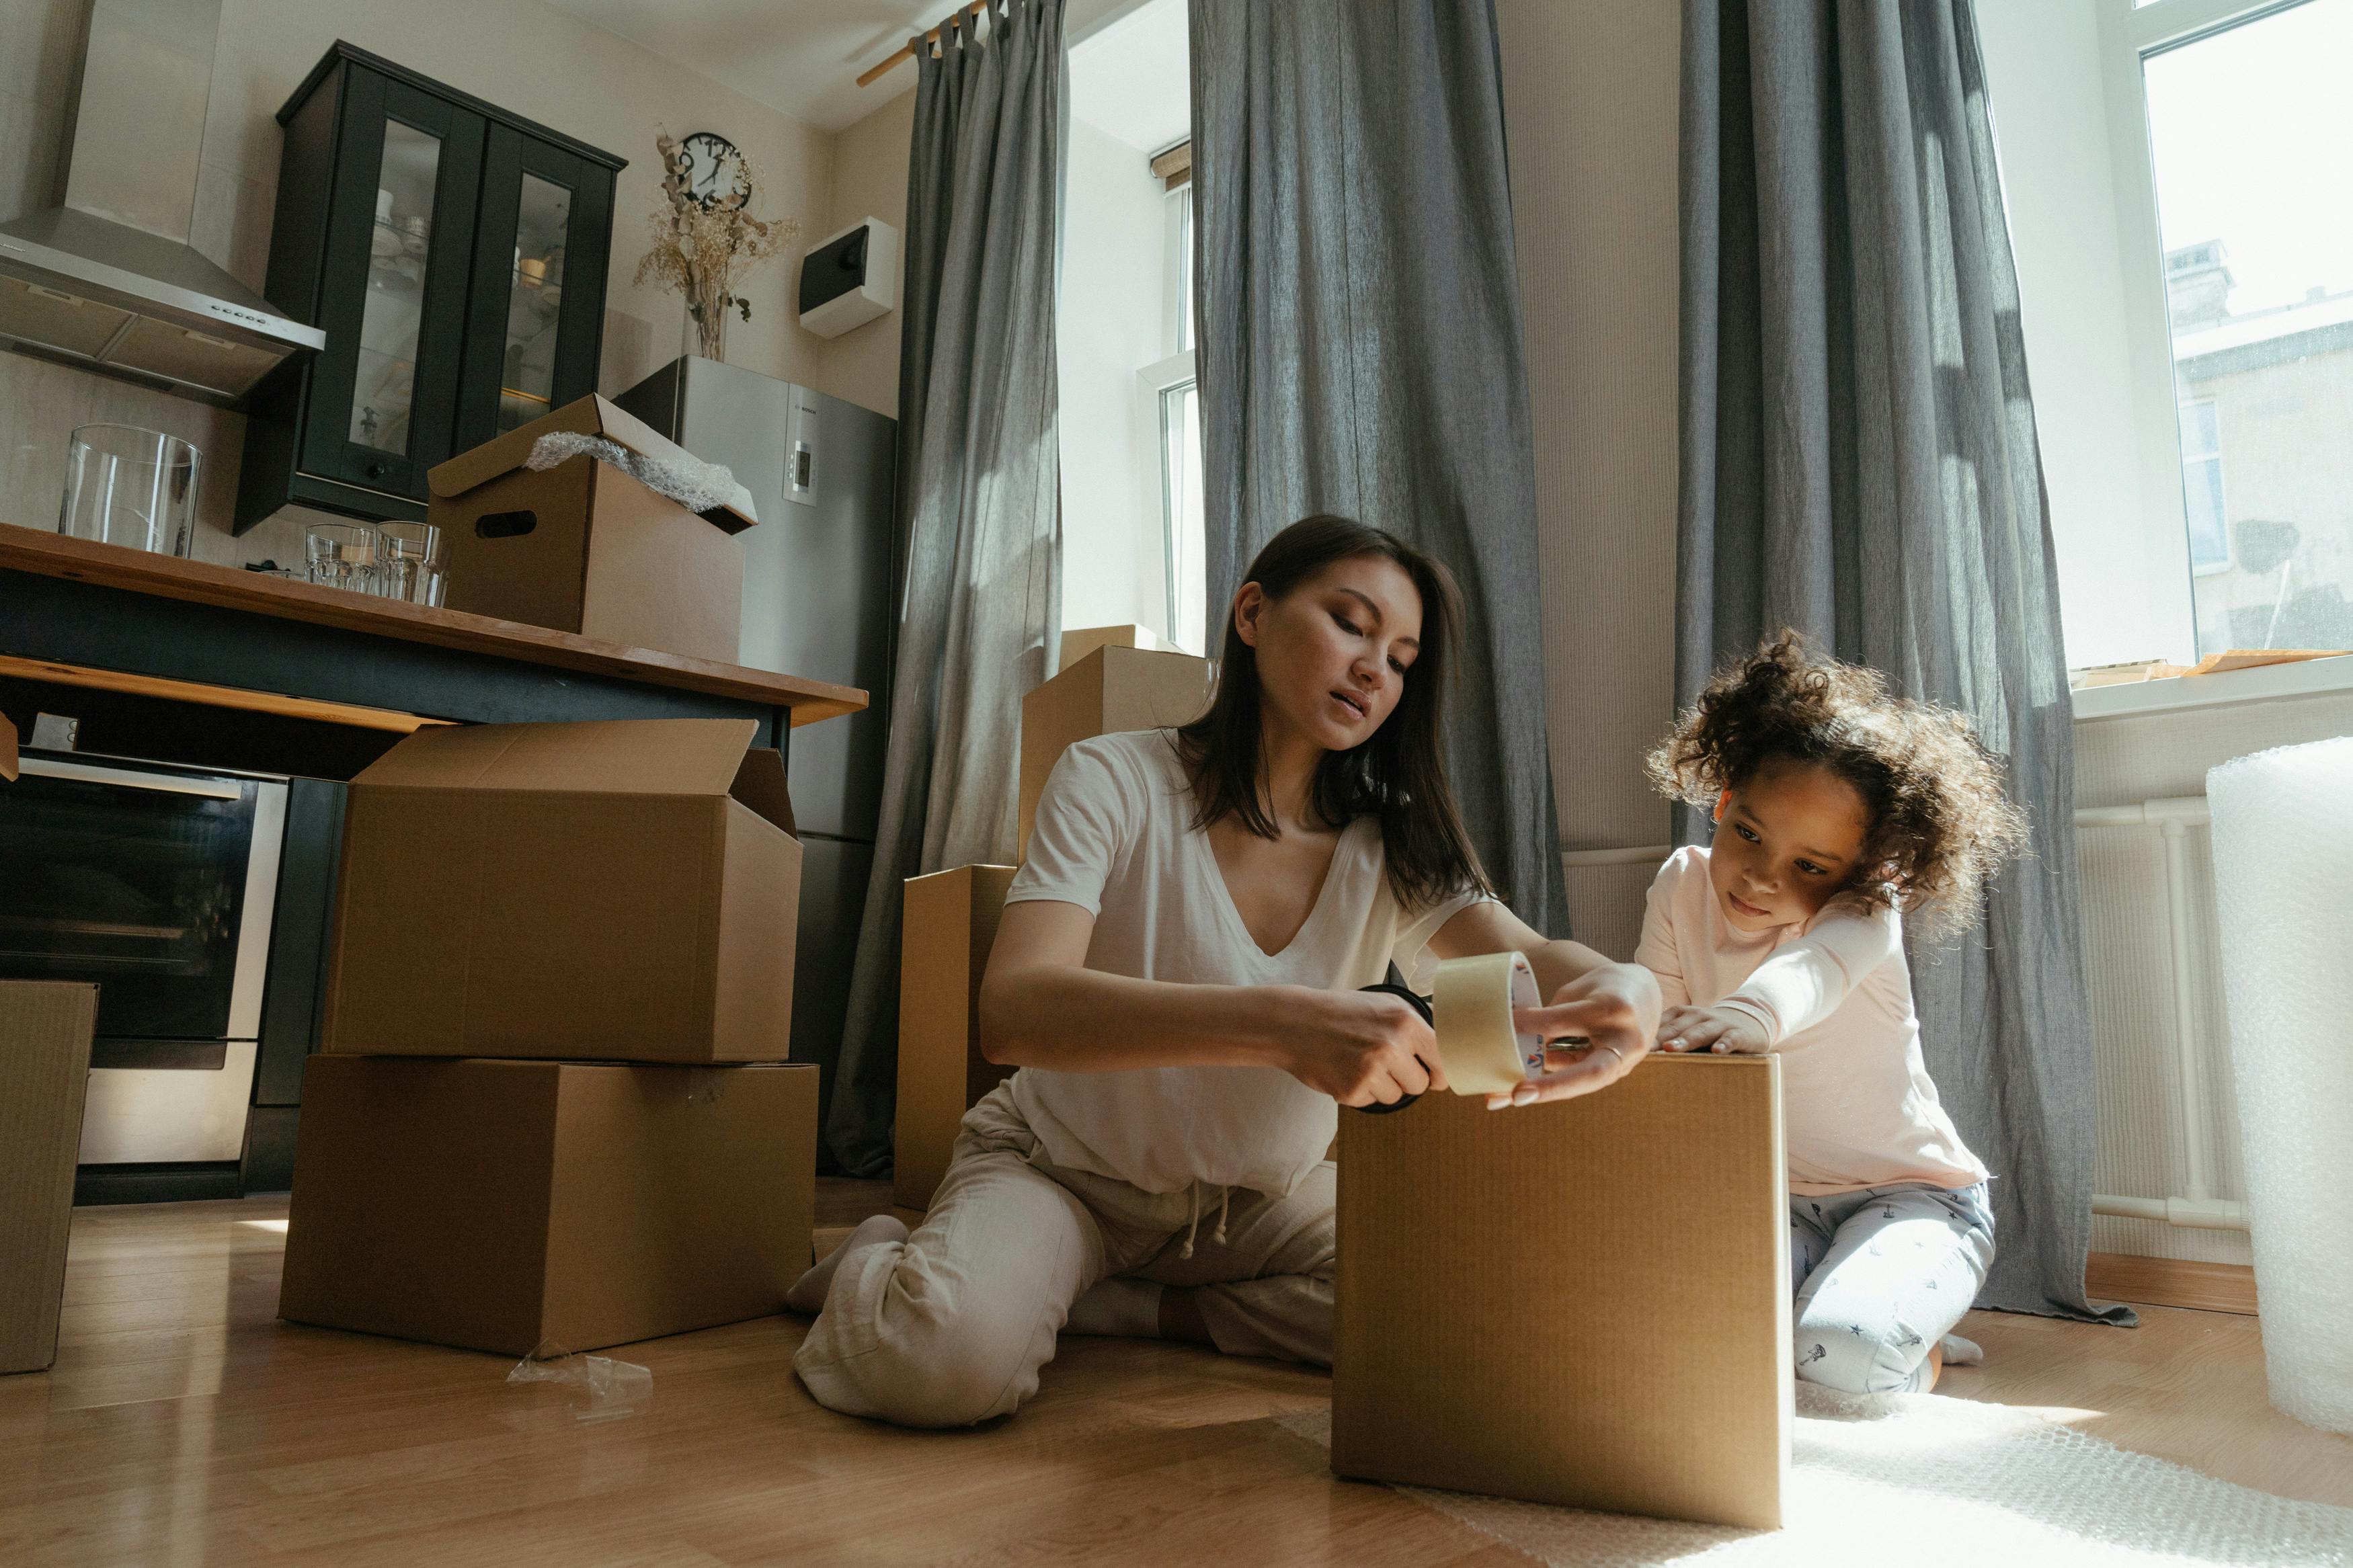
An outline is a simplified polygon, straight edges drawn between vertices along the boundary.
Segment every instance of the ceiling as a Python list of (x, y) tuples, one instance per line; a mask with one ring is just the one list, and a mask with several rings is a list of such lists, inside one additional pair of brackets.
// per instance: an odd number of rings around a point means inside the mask
[(1190, 122), (1187, 0), (1149, 0), (1069, 47), (1068, 83), (1071, 115), (1149, 154), (1187, 138)]
[[(955, 0), (548, 0), (559, 9), (822, 130), (837, 131), (861, 119), (915, 84), (913, 68), (902, 63), (862, 89), (854, 79), (949, 14)], [(1071, 48), (1073, 111), (1124, 140), (1145, 135), (1136, 145), (1154, 151), (1183, 135), (1185, 0), (1065, 0), (1064, 28)], [(1123, 61), (1134, 59), (1157, 75), (1167, 74), (1166, 38), (1176, 39), (1178, 114), (1175, 132), (1149, 142), (1149, 128), (1167, 123), (1168, 107), (1112, 102), (1091, 112), (1079, 109), (1081, 61), (1099, 38)], [(1124, 36), (1114, 47), (1108, 37), (1139, 27), (1155, 40), (1150, 53)], [(1126, 88), (1106, 89), (1105, 100), (1116, 100)]]

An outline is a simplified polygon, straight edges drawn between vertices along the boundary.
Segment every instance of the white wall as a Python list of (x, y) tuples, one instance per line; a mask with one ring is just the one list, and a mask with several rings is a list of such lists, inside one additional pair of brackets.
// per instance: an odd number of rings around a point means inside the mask
[(2051, 510), (2069, 664), (2075, 667), (2158, 658), (2192, 658), (2186, 538), (2180, 519), (2179, 476), (2168, 430), (2143, 430), (2152, 402), (2157, 419), (2170, 421), (2171, 386), (2151, 396), (2133, 362), (2127, 311), (2138, 304), (2127, 288), (2116, 195), (2116, 167), (2094, 0), (1978, 0), (1978, 16), (2021, 299), (2022, 324)]
[[(765, 175), (765, 214), (800, 220), (805, 241), (818, 238), (832, 213), (833, 137), (535, 0), (224, 0), (192, 243), (258, 290), (264, 280), (281, 138), (274, 112), (338, 37), (630, 161), (618, 178), (600, 391), (621, 391), (681, 352), (685, 317), (678, 296), (632, 282), (660, 183), (654, 132), (715, 130), (739, 144)], [(0, 353), (0, 521), (53, 528), (66, 437), (74, 424), (102, 417), (185, 434), (207, 453), (201, 556), (220, 561), (300, 559), (299, 522), (266, 523), (239, 541), (225, 535), (245, 426), (241, 416), (16, 355)], [(79, 60), (90, 0), (16, 0), (0, 13), (0, 222), (47, 204)], [(746, 280), (753, 319), (730, 325), (728, 358), (759, 372), (821, 385), (821, 342), (794, 321), (797, 245)], [(850, 384), (871, 391), (871, 375), (844, 356)]]
[[(871, 216), (905, 232), (908, 175), (914, 98), (913, 71), (901, 68), (907, 79), (898, 95), (834, 136), (830, 209), (826, 224), (807, 237), (813, 241)], [(896, 419), (903, 300), (902, 307), (821, 344), (818, 356), (815, 387)]]
[[(1564, 848), (1608, 848), (1662, 843), (1669, 834), (1668, 808), (1641, 778), (1641, 754), (1672, 721), (1677, 420), (1679, 24), (1676, 7), (1651, 0), (1503, 0), (1499, 9), (1516, 240), (1534, 416), (1550, 748)], [(1630, 957), (1651, 866), (1570, 869), (1567, 888), (1573, 925), (1581, 939), (1620, 958)]]
[(1064, 554), (1062, 626), (1077, 627), (1139, 622), (1162, 628), (1166, 616), (1155, 549), (1161, 534), (1155, 489), (1143, 481), (1160, 472), (1156, 430), (1138, 415), (1138, 370), (1165, 357), (1162, 312), (1166, 197), (1144, 153), (1082, 121), (1069, 124), (1057, 334)]

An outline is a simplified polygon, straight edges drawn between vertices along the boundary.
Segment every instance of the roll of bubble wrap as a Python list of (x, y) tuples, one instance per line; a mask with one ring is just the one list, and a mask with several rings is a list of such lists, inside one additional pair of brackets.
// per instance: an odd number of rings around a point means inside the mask
[(2267, 1377), (2274, 1405), (2302, 1421), (2336, 1432), (2353, 1432), (2353, 737), (2242, 756), (2211, 771), (2208, 780), (2220, 932)]

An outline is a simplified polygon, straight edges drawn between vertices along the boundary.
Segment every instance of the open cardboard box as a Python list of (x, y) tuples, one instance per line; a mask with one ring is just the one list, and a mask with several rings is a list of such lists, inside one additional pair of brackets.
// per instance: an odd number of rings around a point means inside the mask
[(1786, 1176), (1778, 1060), (1771, 1057), (1651, 1057), (1611, 1088), (1571, 1100), (1490, 1113), (1481, 1098), (1433, 1094), (1394, 1116), (1341, 1115), (1332, 1465), (1343, 1476), (1752, 1529), (1779, 1526), (1793, 1418)]
[(358, 1055), (461, 1056), (686, 1062), (785, 1061), (788, 1052), (801, 858), (780, 755), (750, 746), (757, 726), (749, 719), (634, 721), (419, 729), (360, 773), (350, 785), (322, 1050)]
[(927, 1209), (947, 1166), (965, 1111), (1015, 1071), (989, 1062), (981, 1053), (977, 1018), (978, 993), (1015, 867), (974, 864), (904, 881), (893, 1174), (895, 1204), (910, 1208)]
[(98, 992), (93, 984), (0, 981), (0, 1373), (42, 1371), (54, 1361)]
[(1019, 848), (1025, 856), (1038, 803), (1054, 764), (1071, 744), (1098, 735), (1182, 725), (1205, 710), (1211, 694), (1212, 667), (1208, 660), (1184, 654), (1107, 643), (1098, 646), (1023, 697), (1019, 753), (1018, 826)]
[(809, 1065), (695, 1068), (491, 1060), (431, 1061), (315, 1056), (307, 1064), (280, 1306), (284, 1319), (520, 1356), (547, 1339), (576, 1352), (769, 1315), (811, 1259), (818, 1068)]
[(734, 502), (697, 515), (608, 464), (583, 454), (540, 472), (524, 466), (537, 439), (552, 432), (597, 435), (648, 457), (683, 458), (689, 454), (601, 396), (591, 395), (438, 465), (429, 471), (428, 520), (442, 531), (448, 557), (447, 607), (654, 649), (734, 664), (739, 652), (744, 552), (733, 536), (758, 521), (749, 492), (738, 485)]

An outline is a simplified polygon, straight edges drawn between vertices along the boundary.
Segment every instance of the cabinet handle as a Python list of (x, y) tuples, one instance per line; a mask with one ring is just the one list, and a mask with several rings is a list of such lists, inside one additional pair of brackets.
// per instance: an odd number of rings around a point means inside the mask
[(375, 479), (383, 477), (389, 469), (389, 465), (382, 461), (376, 461), (369, 464), (365, 471), (368, 478)]

